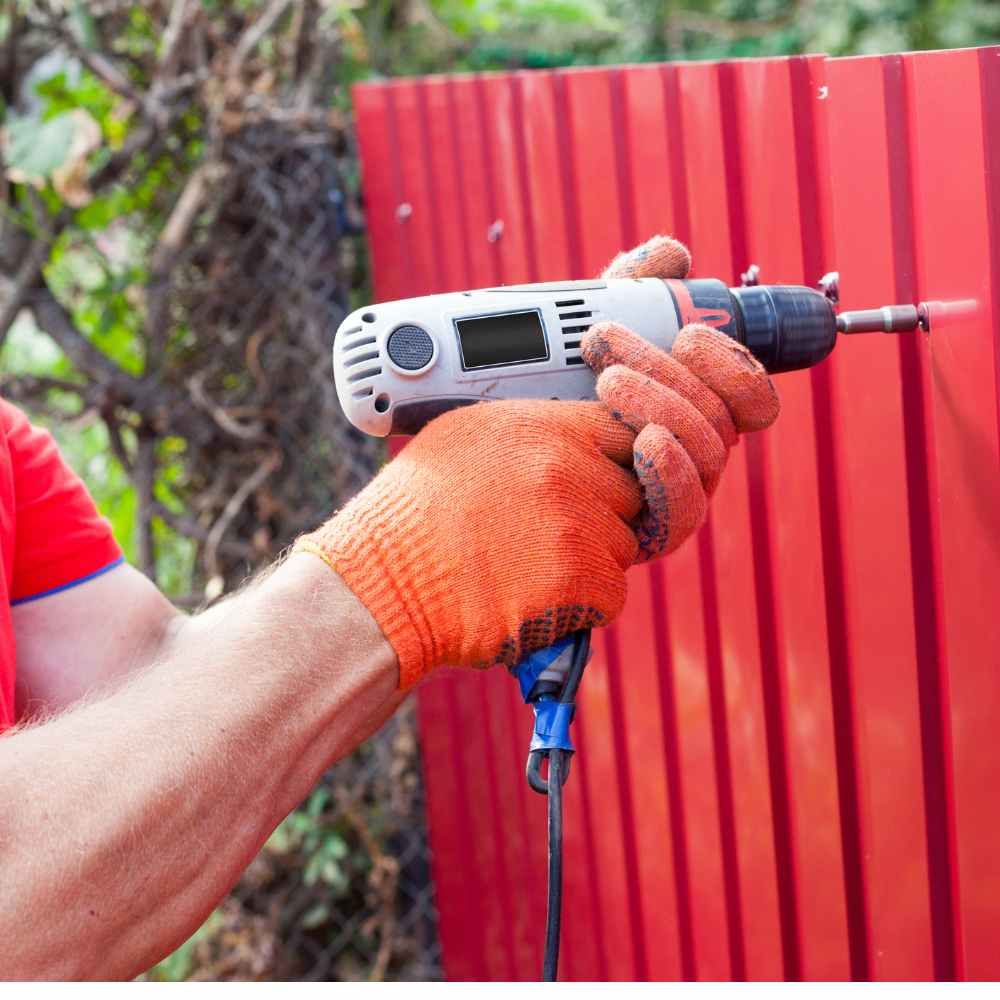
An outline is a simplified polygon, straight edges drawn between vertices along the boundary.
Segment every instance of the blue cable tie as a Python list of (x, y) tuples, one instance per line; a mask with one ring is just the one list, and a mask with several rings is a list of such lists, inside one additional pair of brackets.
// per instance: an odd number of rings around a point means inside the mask
[(533, 703), (535, 715), (535, 724), (529, 751), (558, 749), (573, 753), (575, 748), (570, 738), (569, 729), (575, 713), (575, 705), (571, 703), (562, 703), (546, 697)]

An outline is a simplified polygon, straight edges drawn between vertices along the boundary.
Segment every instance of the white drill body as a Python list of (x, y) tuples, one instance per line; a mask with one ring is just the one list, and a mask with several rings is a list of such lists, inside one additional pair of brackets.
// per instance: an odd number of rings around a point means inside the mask
[(678, 311), (666, 284), (658, 279), (616, 279), (511, 286), (427, 296), (378, 304), (351, 312), (337, 331), (333, 351), (336, 387), (344, 412), (357, 428), (373, 436), (412, 432), (437, 413), (470, 401), (518, 398), (593, 399), (595, 378), (580, 357), (580, 341), (589, 325), (612, 318), (664, 349), (669, 349), (678, 331)]

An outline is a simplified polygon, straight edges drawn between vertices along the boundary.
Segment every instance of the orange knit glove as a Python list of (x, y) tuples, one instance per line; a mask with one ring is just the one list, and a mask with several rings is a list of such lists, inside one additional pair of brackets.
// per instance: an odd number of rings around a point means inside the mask
[[(295, 550), (314, 553), (333, 567), (369, 610), (398, 654), (401, 689), (409, 688), (434, 667), (509, 665), (581, 628), (605, 624), (619, 613), (625, 598), (625, 570), (635, 562), (675, 549), (699, 524), (738, 431), (766, 426), (777, 414), (777, 399), (762, 367), (737, 344), (705, 327), (686, 327), (669, 357), (619, 326), (605, 323), (592, 328), (583, 341), (584, 357), (600, 375), (597, 388), (603, 403), (536, 401), (489, 402), (454, 410), (429, 423), (381, 473), (330, 522), (296, 543)], [(691, 259), (682, 245), (660, 236), (612, 263), (609, 276), (684, 277)]]
[[(674, 550), (700, 526), (738, 433), (767, 428), (777, 417), (781, 405), (765, 369), (744, 346), (707, 326), (692, 324), (681, 329), (668, 354), (618, 324), (607, 322), (594, 325), (582, 339), (582, 355), (598, 376), (597, 395), (635, 434), (635, 471), (643, 490), (645, 503), (636, 524), (641, 562)], [(640, 246), (615, 258), (603, 277), (628, 278), (684, 278), (690, 270), (690, 255), (683, 245), (668, 237), (656, 236)]]
[(606, 623), (620, 611), (625, 597), (625, 570), (636, 559), (637, 541), (630, 524), (642, 504), (639, 487), (630, 471), (634, 434), (597, 402), (489, 401), (448, 412), (429, 423), (333, 520), (296, 543), (295, 550), (316, 553), (333, 568), (368, 608), (399, 656), (400, 688), (407, 689), (437, 665), (516, 665), (528, 652), (545, 647), (574, 630)]

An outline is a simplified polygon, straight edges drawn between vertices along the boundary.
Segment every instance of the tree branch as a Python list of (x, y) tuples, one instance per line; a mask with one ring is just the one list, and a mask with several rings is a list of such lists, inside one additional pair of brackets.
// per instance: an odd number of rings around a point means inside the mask
[(143, 395), (141, 382), (123, 370), (106, 355), (91, 344), (78, 329), (69, 313), (47, 287), (42, 286), (36, 289), (30, 301), (38, 325), (63, 351), (81, 372), (90, 376), (107, 388), (113, 389), (123, 400), (138, 401)]
[(190, 397), (197, 407), (209, 415), (221, 430), (238, 439), (254, 443), (264, 438), (264, 430), (260, 421), (242, 423), (209, 396), (203, 384), (208, 373), (201, 371), (187, 380)]
[(119, 150), (89, 177), (89, 187), (96, 192), (105, 186), (118, 180), (127, 169), (136, 155), (154, 146), (162, 137), (162, 130), (151, 122), (144, 121), (142, 125), (131, 131)]
[(74, 382), (69, 380), (48, 376), (24, 374), (20, 375), (2, 374), (0, 378), (0, 389), (5, 397), (18, 402), (44, 403), (44, 398), (52, 390), (76, 395), (82, 404), (79, 411), (71, 415), (61, 414), (73, 420), (88, 409), (99, 405), (100, 401), (99, 395), (91, 384)]
[(42, 12), (45, 26), (62, 41), (77, 59), (95, 76), (103, 82), (113, 91), (133, 103), (138, 107), (146, 107), (147, 101), (134, 87), (126, 75), (106, 56), (83, 45), (64, 17), (46, 2), (37, 4), (38, 9)]
[(121, 432), (121, 422), (117, 414), (115, 402), (107, 399), (101, 409), (101, 416), (107, 428), (112, 450), (126, 474), (131, 478), (134, 473), (133, 463), (124, 442)]
[(281, 464), (281, 453), (274, 452), (264, 459), (251, 475), (247, 477), (228, 500), (220, 516), (212, 526), (206, 538), (204, 561), (210, 587), (213, 580), (222, 578), (217, 556), (224, 534), (249, 497)]
[(154, 490), (156, 471), (156, 457), (155, 452), (157, 440), (154, 433), (146, 427), (140, 427), (132, 476), (138, 501), (135, 515), (136, 547), (138, 568), (156, 583), (156, 557), (153, 530)]
[[(160, 503), (155, 501), (153, 513), (179, 534), (186, 537), (204, 541), (208, 539), (210, 530), (191, 518), (173, 512)], [(218, 551), (234, 558), (247, 561), (252, 560), (257, 554), (250, 544), (242, 542), (237, 539), (224, 539), (219, 542)]]
[(15, 98), (18, 78), (17, 65), (18, 44), (22, 20), (20, 15), (18, 0), (7, 0), (6, 7), (8, 22), (8, 32), (4, 47), (3, 66), (0, 78), (0, 93), (7, 104), (13, 104)]
[(184, 30), (190, 5), (190, 0), (173, 0), (167, 24), (162, 39), (161, 50), (156, 75), (157, 82), (173, 73), (179, 52), (179, 46), (184, 34)]
[[(22, 309), (26, 307), (34, 291), (40, 286), (44, 267), (48, 260), (52, 245), (71, 219), (72, 212), (64, 207), (51, 221), (46, 221), (46, 210), (35, 194), (29, 190), (29, 199), (33, 208), (33, 225), (34, 235), (15, 276), (8, 289), (9, 296), (0, 313), (0, 349), (8, 332)], [(18, 241), (14, 249), (21, 249), (18, 245), (21, 239), (29, 238), (26, 231), (15, 234)], [(5, 252), (4, 257), (9, 258)]]
[(244, 32), (236, 44), (229, 66), (229, 74), (231, 78), (238, 75), (246, 58), (250, 54), (283, 14), (292, 0), (271, 0), (270, 4), (262, 13)]
[(226, 168), (213, 161), (203, 163), (192, 172), (175, 203), (166, 223), (161, 232), (151, 257), (147, 293), (146, 331), (148, 347), (148, 371), (160, 370), (165, 350), (169, 323), (168, 300), (171, 287), (171, 276), (199, 212), (204, 204), (207, 192)]

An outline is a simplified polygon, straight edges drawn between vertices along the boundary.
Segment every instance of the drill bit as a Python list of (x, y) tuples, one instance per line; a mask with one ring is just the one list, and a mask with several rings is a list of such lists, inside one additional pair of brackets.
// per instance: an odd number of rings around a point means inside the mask
[(915, 305), (898, 305), (886, 306), (876, 309), (846, 311), (839, 314), (837, 318), (837, 330), (843, 334), (851, 334), (873, 332), (896, 333), (913, 331), (919, 328), (925, 331), (929, 330), (929, 318), (926, 303)]

